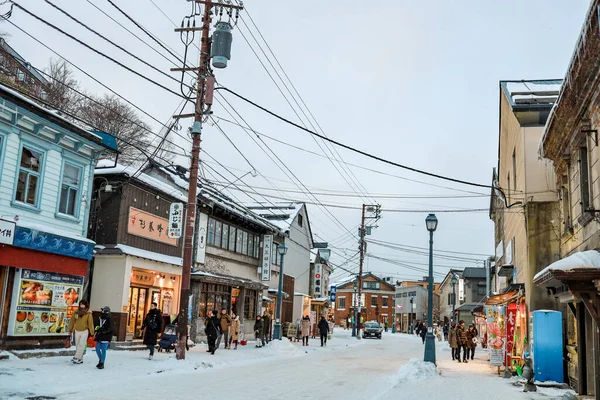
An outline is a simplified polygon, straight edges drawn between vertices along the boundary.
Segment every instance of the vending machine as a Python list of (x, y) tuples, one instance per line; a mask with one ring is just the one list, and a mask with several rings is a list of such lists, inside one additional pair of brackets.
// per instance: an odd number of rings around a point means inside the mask
[(533, 325), (533, 334), (530, 339), (530, 343), (533, 355), (533, 365), (536, 381), (552, 381), (562, 383), (564, 382), (563, 365), (563, 338), (562, 313), (557, 311), (543, 310), (533, 311), (532, 323)]

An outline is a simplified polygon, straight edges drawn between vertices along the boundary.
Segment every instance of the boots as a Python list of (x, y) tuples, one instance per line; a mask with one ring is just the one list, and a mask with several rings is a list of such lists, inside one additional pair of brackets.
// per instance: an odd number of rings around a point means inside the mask
[(96, 366), (98, 369), (104, 369), (104, 364), (105, 363), (101, 362)]

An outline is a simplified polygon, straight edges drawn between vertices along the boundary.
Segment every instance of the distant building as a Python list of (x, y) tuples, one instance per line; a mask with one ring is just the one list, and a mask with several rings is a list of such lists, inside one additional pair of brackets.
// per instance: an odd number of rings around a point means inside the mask
[(7, 43), (4, 38), (0, 38), (0, 80), (2, 83), (15, 88), (32, 96), (45, 100), (47, 96), (46, 90), (49, 83), (43, 75), (35, 69)]
[[(395, 321), (401, 332), (406, 332), (410, 331), (410, 325), (414, 326), (416, 321), (427, 321), (428, 317), (428, 282), (413, 282), (407, 281), (401, 283), (401, 285), (396, 287), (395, 292)], [(439, 321), (439, 317), (440, 297), (436, 290), (434, 290), (433, 299), (433, 319), (434, 323)], [(440, 286), (436, 282), (433, 287)]]

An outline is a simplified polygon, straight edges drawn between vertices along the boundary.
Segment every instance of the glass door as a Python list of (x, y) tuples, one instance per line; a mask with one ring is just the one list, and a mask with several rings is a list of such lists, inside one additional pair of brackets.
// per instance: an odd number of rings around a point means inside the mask
[(127, 333), (132, 335), (135, 338), (141, 338), (141, 328), (145, 316), (147, 312), (147, 308), (148, 288), (130, 287), (128, 305), (129, 311), (127, 327)]
[(135, 326), (136, 330), (136, 337), (140, 338), (142, 337), (141, 333), (141, 329), (147, 310), (146, 311), (148, 289), (144, 288), (139, 288), (138, 312), (136, 318), (136, 322)]
[(130, 334), (134, 334), (136, 316), (137, 314), (137, 307), (139, 291), (139, 288), (134, 287), (130, 287), (129, 293), (128, 306), (129, 311), (127, 327), (127, 332)]

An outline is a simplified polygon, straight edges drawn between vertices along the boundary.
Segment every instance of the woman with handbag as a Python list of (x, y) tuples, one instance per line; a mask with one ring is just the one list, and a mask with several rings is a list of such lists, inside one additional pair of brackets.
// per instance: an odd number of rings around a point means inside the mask
[(235, 348), (233, 349), (237, 350), (238, 346), (238, 342), (240, 338), (240, 334), (241, 324), (238, 316), (234, 313), (232, 315), (232, 319), (231, 324), (229, 328), (229, 337), (228, 348), (231, 349), (231, 347), (232, 341), (235, 345)]
[(89, 303), (85, 300), (81, 300), (79, 303), (79, 308), (73, 315), (70, 320), (68, 330), (70, 334), (74, 335), (74, 340), (76, 347), (76, 352), (71, 361), (75, 364), (82, 364), (85, 347), (87, 343), (88, 336), (93, 335), (94, 330), (94, 325), (92, 313), (89, 307)]
[(96, 331), (94, 341), (97, 342), (95, 346), (99, 361), (98, 365), (96, 367), (99, 369), (104, 369), (104, 365), (106, 357), (106, 352), (113, 335), (113, 326), (112, 321), (110, 315), (110, 308), (106, 305), (102, 310), (99, 320), (99, 326), (96, 327)]

